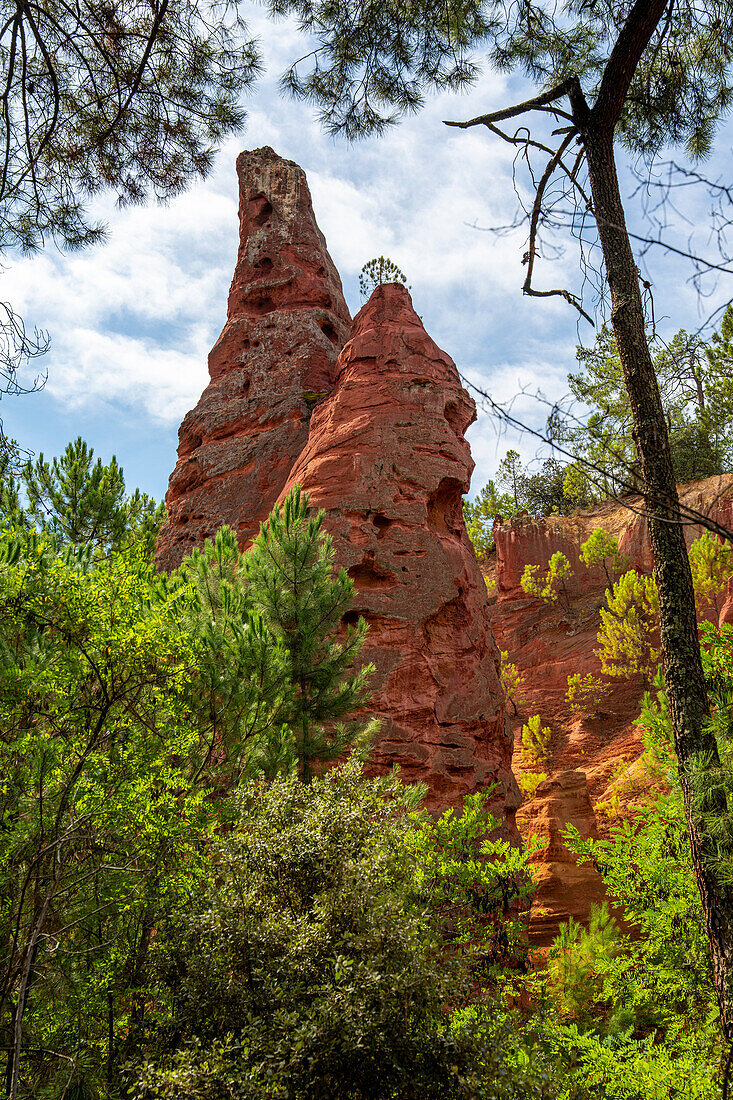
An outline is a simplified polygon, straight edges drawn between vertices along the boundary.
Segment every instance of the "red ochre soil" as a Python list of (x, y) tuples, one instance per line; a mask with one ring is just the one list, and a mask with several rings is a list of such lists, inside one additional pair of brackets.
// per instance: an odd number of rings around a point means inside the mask
[[(578, 867), (559, 837), (563, 827), (572, 822), (584, 836), (607, 832), (611, 820), (603, 807), (616, 792), (622, 811), (647, 797), (653, 781), (639, 760), (644, 747), (637, 722), (644, 685), (641, 680), (610, 680), (611, 690), (595, 720), (587, 720), (572, 714), (565, 700), (567, 677), (575, 673), (600, 675), (600, 663), (594, 653), (607, 580), (601, 567), (588, 570), (579, 560), (580, 546), (598, 526), (618, 537), (620, 549), (639, 572), (650, 572), (652, 564), (647, 524), (640, 515), (642, 500), (631, 496), (624, 506), (612, 501), (585, 510), (574, 516), (539, 519), (523, 516), (495, 525), (496, 558), (487, 571), (488, 581), (496, 586), (490, 614), (497, 643), (524, 675), (524, 704), (513, 721), (515, 734), (514, 769), (518, 775), (524, 768), (520, 753), (522, 723), (536, 713), (552, 731), (549, 765), (528, 769), (548, 771), (548, 779), (517, 812), (517, 822), (524, 837), (536, 834), (550, 843), (535, 861), (539, 887), (532, 906), (531, 935), (535, 946), (547, 946), (567, 916), (586, 920), (592, 903), (604, 897), (601, 879), (588, 863)], [(560, 549), (568, 558), (576, 576), (568, 584), (570, 610), (526, 596), (519, 582), (526, 564), (545, 566), (552, 554)], [(733, 529), (733, 475), (726, 475), (678, 487), (683, 503)], [(719, 618), (733, 619), (733, 591)], [(701, 527), (689, 526), (685, 531), (688, 544), (701, 533)]]

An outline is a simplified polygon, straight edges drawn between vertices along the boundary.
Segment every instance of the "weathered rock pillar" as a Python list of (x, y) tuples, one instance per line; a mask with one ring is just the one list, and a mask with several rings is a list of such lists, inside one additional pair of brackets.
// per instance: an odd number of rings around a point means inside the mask
[(355, 319), (351, 338), (339, 356), (334, 390), (313, 412), (308, 443), (294, 466), (280, 499), (298, 482), (310, 493), (312, 506), (326, 509), (325, 524), (333, 536), (337, 562), (346, 568), (358, 589), (349, 617), (365, 616), (370, 628), (363, 655), (377, 666), (371, 710), (383, 723), (373, 759), (377, 769), (399, 764), (405, 779), (429, 784), (428, 806), (436, 809), (459, 804), (463, 795), (498, 781), (497, 804), (511, 814), (519, 799), (510, 767), (512, 745), (498, 675), (498, 654), (490, 625), (487, 591), (464, 526), (461, 497), (468, 489), (473, 464), (464, 432), (475, 417), (475, 406), (461, 385), (454, 363), (428, 336), (404, 286), (380, 285)]
[(173, 569), (194, 546), (200, 546), (225, 523), (236, 529), (242, 547), (254, 536), (271, 509), (307, 439), (311, 409), (332, 387), (337, 354), (347, 338), (350, 319), (339, 278), (314, 217), (306, 178), (301, 168), (266, 147), (238, 156), (240, 241), (237, 264), (229, 296), (227, 322), (209, 357), (210, 381), (195, 408), (187, 414), (179, 430), (178, 460), (165, 497), (170, 519), (158, 539), (158, 562), (163, 568)]

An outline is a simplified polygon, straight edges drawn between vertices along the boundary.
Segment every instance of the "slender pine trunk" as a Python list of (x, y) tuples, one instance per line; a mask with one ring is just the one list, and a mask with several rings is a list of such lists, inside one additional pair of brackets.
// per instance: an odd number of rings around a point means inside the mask
[[(633, 414), (633, 432), (644, 482), (644, 491), (659, 597), (664, 678), (673, 722), (676, 751), (688, 825), (694, 869), (703, 906), (712, 955), (713, 973), (726, 1037), (733, 1040), (733, 891), (719, 882), (706, 856), (704, 837), (691, 806), (690, 773), (702, 757), (718, 763), (717, 745), (709, 726), (709, 707), (700, 654), (693, 585), (682, 525), (665, 417), (647, 339), (638, 273), (626, 227), (615, 163), (612, 131), (593, 127), (592, 113), (582, 131), (585, 140), (592, 196), (612, 302), (612, 322)], [(711, 794), (706, 809), (723, 815), (727, 810), (723, 793)]]

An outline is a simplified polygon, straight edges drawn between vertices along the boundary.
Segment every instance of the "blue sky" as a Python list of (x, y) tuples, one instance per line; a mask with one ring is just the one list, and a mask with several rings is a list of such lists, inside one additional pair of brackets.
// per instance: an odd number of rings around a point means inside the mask
[[(381, 138), (351, 145), (322, 133), (309, 106), (281, 97), (276, 80), (298, 49), (298, 34), (289, 24), (273, 25), (255, 7), (250, 25), (261, 37), (266, 73), (249, 99), (246, 131), (223, 146), (211, 176), (168, 205), (118, 210), (108, 200), (96, 205), (110, 228), (106, 243), (80, 254), (62, 254), (51, 247), (40, 255), (8, 261), (2, 276), (3, 294), (28, 322), (48, 330), (53, 343), (43, 362), (49, 379), (43, 392), (1, 399), (0, 411), (7, 433), (32, 452), (60, 453), (67, 441), (81, 434), (105, 461), (116, 453), (129, 483), (162, 498), (175, 462), (178, 424), (207, 384), (206, 356), (223, 325), (238, 236), (235, 158), (239, 150), (268, 144), (306, 169), (317, 217), (341, 276), (352, 313), (359, 309), (358, 274), (365, 261), (384, 253), (407, 274), (415, 305), (432, 337), (455, 359), (461, 373), (505, 402), (522, 389), (556, 400), (564, 395), (579, 335), (592, 343), (593, 331), (561, 299), (537, 300), (522, 297), (524, 232), (498, 237), (475, 228), (510, 222), (515, 210), (511, 149), (481, 128), (468, 131), (447, 130), (442, 119), (470, 117), (524, 97), (526, 87), (492, 73), (485, 74), (469, 95), (431, 97), (423, 111)], [(717, 303), (733, 297), (731, 278), (727, 275), (702, 303), (688, 281), (689, 267), (657, 250), (644, 267), (654, 286), (656, 312), (668, 334), (680, 327), (695, 329)], [(482, 414), (469, 435), (476, 464), (472, 492), (491, 476), (508, 446), (515, 446), (530, 460), (537, 447), (532, 438), (504, 434), (490, 417)], [(705, 244), (709, 200), (701, 193), (683, 195), (673, 239), (684, 247), (690, 233)], [(576, 253), (571, 244), (558, 259), (537, 268), (536, 285), (580, 287)], [(515, 402), (514, 413), (539, 426), (546, 411), (528, 395)], [(712, 175), (730, 163), (731, 126), (721, 133)], [(640, 228), (640, 200), (629, 197), (627, 207), (633, 225)], [(622, 171), (623, 189), (630, 196), (635, 184), (626, 168)]]

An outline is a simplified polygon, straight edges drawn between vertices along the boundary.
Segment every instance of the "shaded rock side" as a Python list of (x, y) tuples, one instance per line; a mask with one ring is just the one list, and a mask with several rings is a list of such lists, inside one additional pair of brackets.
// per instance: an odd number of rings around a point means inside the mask
[(590, 863), (579, 863), (563, 842), (563, 831), (569, 823), (576, 827), (582, 839), (598, 838), (597, 824), (584, 773), (579, 770), (564, 770), (539, 785), (533, 800), (518, 811), (517, 821), (523, 836), (538, 838), (544, 845), (534, 866), (537, 888), (532, 900), (529, 931), (532, 946), (547, 949), (557, 934), (560, 923), (572, 918), (582, 921), (587, 920), (592, 904), (601, 904), (606, 898), (605, 887), (599, 874)]
[(428, 805), (435, 810), (457, 805), (465, 794), (499, 781), (498, 808), (512, 817), (519, 797), (510, 766), (512, 747), (497, 670), (498, 654), (491, 629), (486, 588), (464, 528), (461, 495), (467, 491), (473, 464), (464, 432), (475, 417), (475, 406), (462, 387), (454, 363), (427, 335), (404, 287), (389, 283), (378, 288), (355, 319), (352, 337), (340, 354), (334, 391), (313, 413), (308, 444), (296, 463), (281, 497), (297, 482), (309, 492), (312, 505), (324, 509), (338, 561), (355, 581), (356, 593), (349, 619), (363, 615), (370, 625), (364, 657), (376, 665), (371, 709), (383, 722), (373, 758), (377, 771), (399, 764), (404, 779), (428, 783)]
[(195, 408), (186, 415), (179, 430), (178, 459), (166, 496), (169, 519), (158, 540), (158, 562), (163, 568), (173, 569), (194, 546), (200, 546), (225, 522), (236, 530), (242, 548), (254, 537), (276, 500), (298, 455), (306, 444), (311, 413), (315, 403), (332, 390), (337, 356), (349, 333), (350, 317), (338, 276), (313, 213), (309, 189), (302, 169), (266, 147), (238, 156), (240, 240), (237, 263), (229, 295), (227, 322), (208, 359), (210, 381)]

